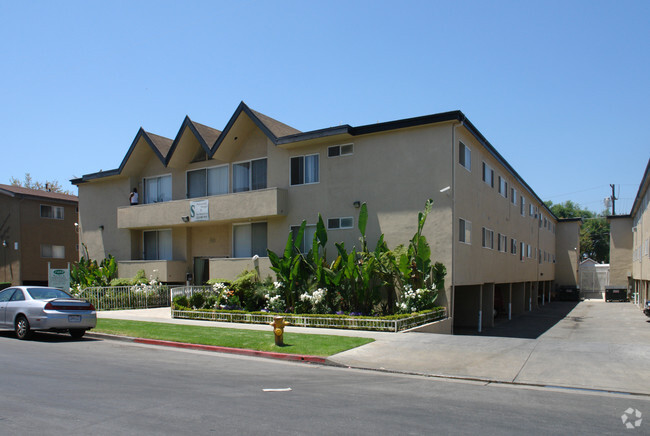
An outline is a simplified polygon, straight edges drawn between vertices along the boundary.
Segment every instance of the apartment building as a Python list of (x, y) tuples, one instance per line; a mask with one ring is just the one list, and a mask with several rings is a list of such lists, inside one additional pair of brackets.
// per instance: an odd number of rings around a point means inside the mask
[(629, 215), (608, 216), (608, 220), (610, 224), (610, 284), (628, 288), (634, 297), (634, 301), (641, 307), (645, 301), (650, 300), (650, 206), (650, 160), (649, 160)]
[[(331, 253), (335, 253), (334, 242), (343, 242), (349, 247), (359, 243), (356, 221), (360, 204), (366, 202), (370, 214), (366, 232), (371, 243), (383, 233), (390, 247), (408, 243), (417, 228), (417, 215), (429, 197), (435, 203), (424, 230), (436, 260), (446, 265), (448, 273), (446, 288), (438, 300), (447, 306), (458, 328), (493, 325), (495, 315), (506, 316), (529, 310), (548, 301), (554, 284), (577, 285), (577, 246), (579, 223), (559, 221), (525, 182), (460, 110), (364, 126), (345, 125), (302, 132), (249, 108), (242, 101), (222, 131), (195, 122), (186, 117), (174, 140), (139, 130), (118, 169), (85, 175), (71, 181), (79, 187), (81, 241), (87, 246), (90, 256), (99, 259), (111, 254), (117, 258), (120, 277), (129, 277), (141, 269), (165, 282), (182, 283), (190, 273), (197, 284), (211, 278), (227, 278), (253, 266), (270, 275), (266, 249), (282, 252), (288, 233), (307, 220), (307, 241), (313, 234), (319, 212), (328, 226)], [(136, 187), (141, 204), (129, 205), (129, 193)], [(558, 259), (567, 263), (558, 282), (555, 271)], [(557, 233), (567, 233), (567, 239), (558, 240)]]
[(75, 225), (78, 221), (77, 196), (0, 184), (0, 282), (9, 283), (13, 285), (48, 285), (48, 263), (54, 268), (66, 268), (69, 262), (78, 261), (78, 233)]

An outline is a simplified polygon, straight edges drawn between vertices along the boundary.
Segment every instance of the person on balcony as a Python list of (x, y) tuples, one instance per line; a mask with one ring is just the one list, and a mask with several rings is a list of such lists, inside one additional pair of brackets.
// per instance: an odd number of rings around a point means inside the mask
[(131, 192), (129, 197), (130, 201), (130, 205), (137, 205), (139, 202), (137, 188), (134, 187), (132, 192)]

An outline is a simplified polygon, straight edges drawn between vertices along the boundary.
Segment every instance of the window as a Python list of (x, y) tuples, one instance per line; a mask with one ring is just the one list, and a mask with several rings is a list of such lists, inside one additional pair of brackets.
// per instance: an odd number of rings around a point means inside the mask
[(494, 170), (488, 165), (484, 162), (483, 163), (483, 170), (482, 179), (484, 182), (492, 187), (494, 187)]
[(233, 164), (232, 185), (232, 192), (240, 192), (263, 189), (267, 188), (267, 161), (266, 157), (261, 159), (241, 162)]
[(239, 225), (233, 225), (233, 258), (244, 258), (256, 255), (263, 257), (267, 256), (267, 222), (254, 223)]
[[(316, 232), (316, 225), (306, 225), (304, 232), (303, 238), (300, 244), (297, 248), (299, 249), (301, 253), (307, 253), (312, 248), (314, 236)], [(291, 226), (291, 231), (295, 242), (297, 236), (300, 228), (300, 226)]]
[(525, 250), (526, 244), (523, 242), (521, 242), (520, 245), (520, 261), (524, 262)]
[(198, 169), (187, 172), (187, 178), (186, 182), (187, 190), (187, 198), (194, 198), (201, 197), (224, 194), (228, 194), (228, 186), (229, 178), (227, 165)]
[(498, 178), (499, 185), (498, 188), (499, 195), (500, 194), (505, 198), (507, 198), (508, 194), (508, 185), (505, 179), (500, 176)]
[(459, 241), (467, 244), (471, 244), (471, 237), (472, 223), (461, 218), (459, 220)]
[(533, 217), (534, 215), (535, 217), (534, 207), (532, 203), (530, 203), (529, 206), (529, 216)]
[(65, 246), (46, 244), (41, 244), (41, 258), (48, 258), (65, 259)]
[(498, 251), (503, 252), (507, 252), (507, 236), (499, 233), (498, 236)]
[(337, 145), (328, 147), (328, 157), (335, 157), (354, 154), (353, 153), (353, 144), (346, 144), (342, 145)]
[(469, 149), (466, 145), (461, 142), (459, 142), (459, 163), (468, 170), (471, 171), (471, 149)]
[(513, 238), (511, 238), (511, 245), (510, 250), (511, 254), (517, 255), (517, 240)]
[(172, 197), (172, 179), (171, 175), (164, 175), (164, 176), (145, 178), (143, 182), (144, 188), (145, 189), (144, 202), (146, 204), (162, 202), (171, 201)]
[(40, 205), (40, 214), (41, 218), (46, 218), (64, 220), (64, 208), (60, 206)]
[(521, 216), (525, 217), (526, 216), (526, 212), (525, 205), (526, 204), (524, 195), (523, 197), (522, 195), (520, 198), (520, 212)]
[(532, 252), (530, 244), (527, 244), (527, 256), (528, 258), (532, 258)]
[(290, 177), (291, 185), (297, 185), (317, 183), (319, 182), (319, 154), (314, 154), (312, 155), (292, 157), (291, 160), (291, 175)]
[(144, 260), (172, 260), (172, 233), (170, 229), (166, 230), (144, 231), (143, 234), (143, 254)]
[(494, 249), (494, 244), (493, 231), (485, 228), (483, 228), (482, 235), (482, 247), (492, 249)]
[(517, 204), (517, 191), (515, 188), (511, 188), (511, 203), (515, 205)]
[(542, 262), (542, 250), (540, 249), (538, 249), (538, 263), (541, 264)]
[(344, 217), (342, 218), (329, 218), (327, 223), (328, 229), (348, 229), (353, 228), (353, 217)]

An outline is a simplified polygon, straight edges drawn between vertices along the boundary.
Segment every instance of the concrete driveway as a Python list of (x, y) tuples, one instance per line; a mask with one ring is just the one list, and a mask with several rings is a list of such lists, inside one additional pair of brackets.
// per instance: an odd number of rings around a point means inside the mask
[(529, 313), (485, 331), (480, 335), (444, 335), (421, 333), (405, 333), (379, 338), (373, 343), (332, 356), (328, 360), (347, 366), (476, 379), (499, 382), (580, 388), (631, 393), (650, 394), (650, 323), (638, 308), (629, 303), (608, 303), (592, 300), (578, 303), (564, 302), (553, 302)]

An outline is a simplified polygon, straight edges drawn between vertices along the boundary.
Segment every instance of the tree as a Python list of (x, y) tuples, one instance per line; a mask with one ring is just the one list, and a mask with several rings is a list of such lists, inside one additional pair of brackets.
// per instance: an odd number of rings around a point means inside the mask
[(62, 193), (72, 195), (70, 191), (63, 189), (58, 181), (49, 181), (47, 180), (43, 183), (38, 181), (34, 181), (29, 173), (25, 173), (23, 182), (16, 178), (12, 177), (10, 179), (10, 184), (13, 186), (19, 186), (31, 189), (41, 190), (46, 191), (58, 193)]
[(610, 227), (605, 217), (606, 213), (597, 214), (586, 209), (582, 209), (579, 204), (573, 202), (569, 200), (563, 203), (554, 204), (550, 201), (544, 202), (557, 218), (582, 218), (583, 222), (580, 232), (580, 248), (581, 258), (588, 257), (598, 262), (609, 263), (609, 237)]

